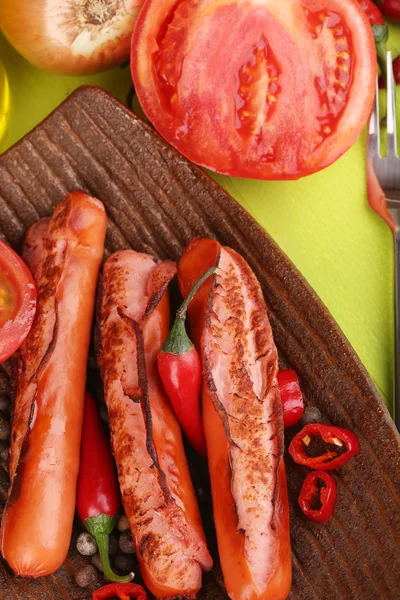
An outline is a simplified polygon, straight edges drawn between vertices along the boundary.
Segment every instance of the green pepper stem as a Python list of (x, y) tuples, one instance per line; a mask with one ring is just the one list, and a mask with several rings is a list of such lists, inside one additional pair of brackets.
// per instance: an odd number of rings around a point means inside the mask
[(103, 568), (104, 575), (111, 581), (117, 583), (129, 583), (134, 578), (134, 573), (131, 573), (125, 576), (119, 576), (112, 571), (109, 559), (109, 536), (113, 529), (117, 521), (117, 517), (104, 514), (97, 515), (99, 516), (86, 518), (84, 524), (84, 525), (88, 532), (95, 538), (98, 548)]
[(385, 79), (386, 79), (387, 75), (387, 51), (386, 44), (382, 42), (378, 42), (380, 43), (376, 43), (376, 48), (378, 63), (382, 74)]
[(187, 334), (185, 324), (187, 309), (189, 304), (200, 287), (212, 274), (219, 272), (218, 267), (212, 267), (197, 281), (184, 301), (178, 310), (176, 316), (173, 326), (163, 346), (162, 351), (164, 353), (170, 353), (176, 355), (181, 355), (190, 351), (194, 346)]
[(184, 320), (186, 316), (188, 306), (195, 295), (203, 283), (212, 275), (219, 272), (218, 267), (212, 267), (206, 271), (200, 279), (196, 282), (178, 310), (175, 322), (179, 319)]
[(372, 27), (375, 43), (377, 55), (378, 62), (382, 75), (386, 80), (387, 72), (387, 48), (386, 44), (388, 39), (389, 34), (387, 25), (373, 24)]
[(120, 576), (115, 574), (112, 569), (110, 564), (109, 557), (109, 535), (105, 533), (98, 533), (95, 537), (99, 552), (103, 568), (103, 572), (106, 577), (111, 581), (117, 583), (128, 583), (133, 580), (134, 576), (133, 572), (125, 576)]

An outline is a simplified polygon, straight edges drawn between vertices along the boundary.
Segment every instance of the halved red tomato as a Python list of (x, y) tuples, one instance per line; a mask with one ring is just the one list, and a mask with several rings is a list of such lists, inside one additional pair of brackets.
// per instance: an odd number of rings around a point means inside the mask
[(35, 282), (28, 268), (19, 256), (8, 246), (0, 240), (0, 363), (4, 362), (18, 349), (26, 337), (32, 325), (35, 316), (37, 295)]
[(131, 61), (134, 84), (143, 109), (160, 134), (173, 146), (193, 162), (224, 174), (259, 179), (295, 179), (317, 171), (331, 164), (355, 142), (369, 116), (373, 102), (376, 71), (375, 45), (369, 22), (357, 0), (165, 0), (161, 2), (145, 0), (133, 35)]

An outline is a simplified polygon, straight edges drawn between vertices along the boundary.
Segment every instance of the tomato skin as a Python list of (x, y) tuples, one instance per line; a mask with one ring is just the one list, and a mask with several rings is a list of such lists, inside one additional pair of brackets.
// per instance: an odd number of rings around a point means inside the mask
[[(295, 179), (318, 171), (332, 163), (355, 142), (368, 118), (373, 104), (376, 69), (374, 41), (369, 21), (357, 0), (304, 0), (298, 3), (292, 0), (257, 2), (253, 0), (198, 0), (167, 0), (161, 4), (145, 0), (132, 39), (131, 66), (133, 79), (141, 106), (159, 133), (176, 149), (193, 162), (223, 174), (258, 179)], [(320, 10), (329, 33), (322, 36)]]
[[(29, 332), (35, 316), (37, 297), (36, 284), (27, 266), (17, 254), (6, 244), (0, 240), (0, 363), (6, 361), (22, 344)], [(5, 302), (11, 294), (10, 306), (4, 321), (2, 317), (2, 310), (6, 310)]]

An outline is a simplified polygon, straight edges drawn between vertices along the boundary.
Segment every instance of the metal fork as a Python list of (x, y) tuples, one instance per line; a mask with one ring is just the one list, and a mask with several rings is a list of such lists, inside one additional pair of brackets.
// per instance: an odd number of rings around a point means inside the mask
[(387, 209), (390, 214), (395, 225), (394, 234), (395, 269), (395, 376), (394, 395), (395, 401), (394, 406), (396, 427), (400, 430), (400, 271), (400, 159), (397, 153), (396, 120), (395, 87), (391, 52), (387, 52), (387, 150), (386, 157), (382, 157), (380, 153), (380, 130), (378, 84), (377, 80), (375, 104), (369, 121), (368, 153), (373, 165), (374, 170), (380, 185), (385, 195)]

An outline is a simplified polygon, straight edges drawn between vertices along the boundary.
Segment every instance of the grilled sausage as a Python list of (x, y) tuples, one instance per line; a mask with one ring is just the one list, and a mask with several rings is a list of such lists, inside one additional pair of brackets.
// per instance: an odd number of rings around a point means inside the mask
[(168, 283), (176, 272), (175, 264), (168, 261), (157, 265), (151, 256), (126, 250), (115, 254), (106, 261), (103, 272), (98, 321), (98, 360), (103, 379), (105, 396), (108, 409), (112, 446), (117, 465), (123, 504), (129, 521), (143, 578), (150, 591), (158, 598), (194, 598), (201, 585), (202, 571), (211, 569), (212, 561), (207, 549), (197, 504), (184, 452), (180, 428), (162, 386), (157, 369), (157, 356), (169, 331), (169, 314)]
[(223, 576), (229, 596), (234, 600), (283, 600), (289, 595), (291, 584), (291, 563), (288, 502), (283, 454), (283, 419), (277, 377), (278, 365), (277, 354), (263, 296), (257, 279), (244, 259), (230, 248), (222, 247), (216, 241), (195, 239), (185, 250), (178, 265), (178, 277), (182, 295), (186, 296), (193, 285), (208, 268), (217, 265), (221, 271), (203, 285), (189, 307), (189, 321), (192, 339), (200, 351), (204, 375), (202, 398), (203, 416), (212, 489), (213, 509)]
[(12, 440), (10, 456), (10, 492), (3, 515), (1, 531), (1, 553), (16, 574), (27, 577), (38, 577), (52, 573), (61, 566), (67, 554), (71, 536), (74, 514), (87, 360), (98, 273), (102, 259), (106, 225), (106, 217), (103, 205), (99, 201), (80, 192), (68, 195), (57, 207), (52, 218), (38, 223), (28, 232), (23, 256), (33, 271), (38, 288), (38, 302), (37, 313), (31, 331), (19, 352), (17, 368), (18, 378), (12, 425)]

